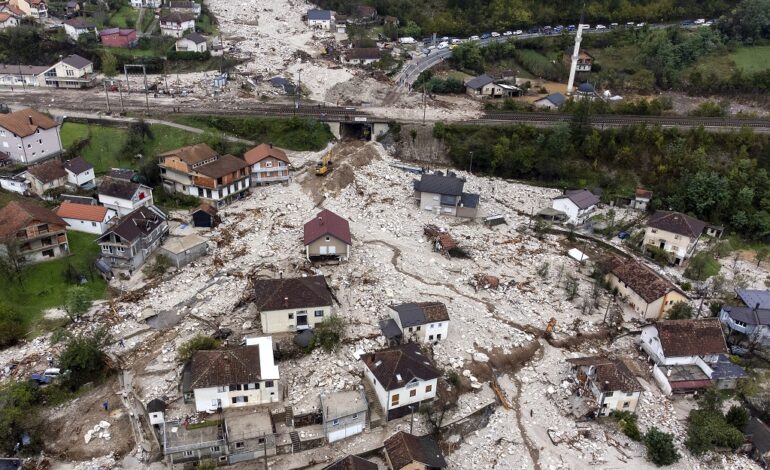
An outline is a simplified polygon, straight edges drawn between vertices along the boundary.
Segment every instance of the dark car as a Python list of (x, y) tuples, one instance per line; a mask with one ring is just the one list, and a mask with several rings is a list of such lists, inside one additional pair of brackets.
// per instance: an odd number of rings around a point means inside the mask
[(45, 385), (50, 384), (52, 379), (51, 378), (39, 373), (32, 373), (29, 380), (39, 385)]
[(685, 20), (680, 23), (680, 26), (686, 27), (687, 26), (692, 26), (694, 23), (694, 21), (690, 20)]
[(540, 29), (536, 27), (535, 27), (528, 29), (527, 33), (530, 34), (536, 34), (540, 33)]
[(491, 34), (489, 33), (484, 33), (479, 37), (482, 39), (487, 39), (491, 38)]

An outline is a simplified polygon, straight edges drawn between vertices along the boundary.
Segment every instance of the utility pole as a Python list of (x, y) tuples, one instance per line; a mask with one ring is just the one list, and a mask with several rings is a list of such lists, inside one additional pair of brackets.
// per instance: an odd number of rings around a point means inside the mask
[(130, 84), (128, 72), (128, 68), (126, 64), (124, 64), (124, 71), (126, 79), (127, 87), (127, 94), (130, 95)]
[(110, 102), (109, 97), (108, 91), (106, 87), (106, 82), (103, 81), (103, 86), (105, 94), (108, 110), (108, 114), (112, 113), (111, 112)]
[(411, 405), (410, 408), (411, 412), (410, 421), (410, 434), (413, 434), (414, 415), (414, 405)]
[(122, 93), (122, 87), (118, 80), (117, 86), (118, 88), (120, 102), (121, 106), (121, 112), (125, 112), (125, 110)]
[(472, 171), (473, 155), (473, 151), (469, 151), (470, 159), (469, 169), (469, 173), (473, 174), (472, 173)]
[(149, 108), (148, 93), (149, 93), (147, 81), (146, 70), (143, 66), (144, 78), (145, 97), (146, 99), (146, 108), (148, 114), (149, 112)]
[(426, 117), (426, 91), (425, 84), (423, 84), (423, 123), (422, 121), (423, 126), (425, 125)]
[(22, 83), (23, 91), (26, 91), (26, 86), (24, 77), (22, 71), (21, 65), (19, 62), (19, 72), (20, 78)]

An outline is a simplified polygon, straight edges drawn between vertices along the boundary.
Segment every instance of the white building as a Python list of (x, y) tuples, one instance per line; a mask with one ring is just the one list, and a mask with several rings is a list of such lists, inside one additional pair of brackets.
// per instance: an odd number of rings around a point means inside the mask
[(21, 194), (24, 194), (30, 190), (30, 187), (26, 179), (22, 175), (16, 174), (18, 175), (0, 175), (0, 189)]
[(11, 64), (0, 64), (0, 86), (20, 87), (21, 88), (42, 86), (44, 84), (43, 73), (50, 68), (47, 66), (38, 66)]
[(78, 41), (80, 35), (85, 34), (92, 33), (96, 35), (98, 34), (98, 30), (94, 24), (87, 21), (82, 17), (74, 17), (63, 22), (65, 31), (70, 38), (75, 41)]
[(140, 184), (108, 177), (104, 177), (98, 187), (98, 198), (100, 203), (106, 207), (115, 211), (121, 217), (130, 213), (140, 207), (153, 205), (153, 197), (151, 188)]
[(334, 13), (328, 10), (324, 10), (312, 9), (307, 12), (307, 22), (308, 26), (313, 28), (325, 30), (330, 30), (334, 22)]
[(736, 305), (723, 305), (719, 315), (720, 321), (728, 328), (730, 337), (735, 337), (737, 332), (737, 340), (745, 339), (751, 345), (770, 346), (770, 290), (736, 289), (736, 293), (741, 302)]
[(643, 242), (644, 246), (654, 246), (669, 253), (673, 264), (680, 265), (693, 255), (698, 242), (706, 226), (705, 222), (699, 220), (682, 213), (658, 210), (648, 219)]
[(253, 280), (254, 290), (254, 302), (260, 315), (263, 333), (291, 332), (305, 330), (313, 327), (333, 314), (332, 306), (333, 300), (324, 275), (293, 278), (265, 279), (257, 279)]
[(206, 37), (197, 32), (193, 32), (184, 36), (184, 37), (177, 40), (175, 44), (175, 50), (181, 52), (193, 52), (202, 53), (207, 50), (207, 41)]
[(18, 18), (14, 15), (9, 12), (0, 12), (0, 30), (2, 29), (14, 27), (19, 24)]
[(195, 19), (194, 15), (174, 12), (169, 14), (160, 16), (160, 28), (162, 35), (173, 36), (171, 37), (181, 38), (188, 32), (195, 32)]
[(220, 409), (250, 406), (277, 402), (281, 400), (278, 369), (274, 362), (272, 344), (272, 338), (268, 337), (246, 338), (246, 345), (232, 349), (195, 352), (190, 363), (190, 388), (193, 393), (196, 410), (200, 412), (213, 411)]
[(157, 398), (152, 400), (147, 404), (146, 409), (149, 417), (149, 421), (151, 425), (163, 425), (165, 421), (164, 416), (166, 405), (164, 401)]
[(24, 164), (28, 164), (57, 155), (62, 152), (62, 146), (60, 138), (60, 125), (47, 116), (28, 108), (8, 114), (0, 114), (0, 151), (8, 154), (10, 158)]
[(582, 225), (593, 213), (597, 205), (600, 201), (598, 197), (591, 192), (585, 189), (583, 190), (575, 190), (567, 191), (562, 195), (557, 197), (552, 200), (552, 209), (565, 213), (567, 217), (567, 223), (575, 225)]
[(155, 9), (161, 7), (162, 4), (162, 0), (131, 0), (131, 6), (134, 8), (148, 8)]
[(96, 76), (93, 69), (93, 63), (89, 60), (73, 53), (72, 55), (66, 57), (56, 64), (48, 68), (43, 74), (43, 78), (45, 86), (61, 88), (81, 88), (90, 87), (94, 85), (96, 81)]
[(55, 212), (60, 217), (68, 223), (67, 229), (77, 231), (100, 235), (104, 233), (108, 228), (112, 219), (116, 217), (116, 212), (103, 206), (91, 205), (68, 202), (63, 202)]
[(590, 394), (589, 407), (595, 410), (597, 416), (607, 416), (617, 411), (626, 411), (635, 413), (642, 390), (641, 385), (625, 364), (620, 360), (601, 357), (583, 357), (579, 358), (566, 359), (576, 371), (576, 378), (581, 388)]
[(86, 190), (95, 188), (95, 180), (94, 167), (88, 162), (81, 157), (77, 157), (64, 162), (64, 168), (67, 174), (67, 183), (72, 186), (77, 188)]
[(554, 110), (558, 109), (568, 100), (563, 94), (559, 93), (554, 93), (546, 96), (537, 100), (533, 103), (536, 108)]
[(445, 304), (438, 302), (422, 302), (418, 303), (408, 303), (391, 306), (390, 317), (381, 327), (387, 338), (404, 341), (416, 341), (424, 343), (432, 343), (446, 339), (449, 325), (449, 315)]
[(437, 391), (437, 379), (441, 374), (433, 365), (429, 358), (422, 354), (418, 343), (407, 344), (362, 355), (361, 359), (364, 364), (364, 375), (373, 388), (380, 404), (388, 420), (404, 416), (409, 413), (412, 408), (416, 411), (422, 402), (435, 399)]

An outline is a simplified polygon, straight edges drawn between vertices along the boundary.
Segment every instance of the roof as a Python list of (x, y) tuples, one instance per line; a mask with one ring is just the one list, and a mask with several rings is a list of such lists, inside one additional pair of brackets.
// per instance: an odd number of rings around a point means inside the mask
[(634, 292), (642, 298), (645, 302), (649, 304), (665, 296), (668, 292), (675, 291), (686, 297), (675, 285), (655, 272), (650, 268), (642, 263), (634, 260), (624, 260), (615, 263), (610, 270), (611, 273), (624, 283)]
[(345, 51), (345, 55), (346, 59), (351, 60), (356, 60), (354, 59), (363, 60), (379, 60), (381, 56), (381, 53), (379, 49), (375, 47), (371, 48), (352, 48)]
[(483, 74), (470, 80), (465, 84), (467, 88), (475, 89), (479, 89), (484, 86), (494, 82), (493, 78), (487, 74)]
[(332, 306), (333, 300), (324, 276), (320, 275), (307, 277), (272, 279), (258, 279), (253, 281), (255, 293), (254, 301), (259, 311), (266, 311), (287, 309)]
[(728, 352), (720, 321), (714, 318), (706, 319), (671, 320), (661, 321), (655, 324), (665, 356), (668, 357), (699, 356), (711, 354), (722, 354)]
[(396, 338), (402, 336), (402, 332), (393, 318), (388, 318), (383, 320), (379, 321), (379, 325), (382, 335), (389, 339)]
[(323, 468), (322, 470), (378, 470), (378, 465), (355, 455), (350, 455), (333, 463)]
[(77, 29), (94, 29), (95, 25), (87, 21), (82, 17), (76, 17), (67, 20), (63, 22), (63, 24), (71, 26)]
[(320, 395), (321, 408), (321, 412), (325, 421), (329, 421), (336, 418), (340, 418), (352, 415), (358, 413), (364, 413), (368, 411), (368, 404), (363, 387), (350, 390), (343, 390), (330, 393), (324, 392)]
[(136, 174), (135, 170), (130, 169), (112, 168), (109, 172), (107, 176), (114, 179), (118, 179), (130, 181)]
[(750, 307), (758, 307), (761, 309), (770, 309), (770, 291), (766, 290), (742, 289), (736, 289), (736, 293), (740, 299), (744, 302), (744, 304)]
[(307, 20), (331, 20), (332, 13), (330, 10), (326, 10), (312, 9), (307, 12)]
[(209, 159), (218, 155), (216, 151), (212, 149), (205, 143), (200, 143), (193, 145), (187, 146), (162, 153), (158, 156), (163, 157), (177, 157), (182, 161), (190, 165)]
[(399, 317), (402, 327), (408, 327), (449, 320), (449, 315), (445, 304), (438, 302), (422, 302), (418, 303), (406, 303), (389, 307), (393, 310), (396, 311)]
[(76, 54), (72, 54), (64, 58), (61, 62), (65, 64), (73, 67), (77, 69), (81, 69), (93, 64), (90, 60), (89, 60)]
[(24, 201), (12, 201), (0, 210), (0, 239), (13, 235), (18, 231), (26, 227), (33, 222), (39, 222), (65, 226), (69, 225), (65, 221), (51, 211), (40, 206)]
[(308, 245), (326, 235), (331, 235), (348, 245), (352, 245), (350, 229), (348, 221), (328, 209), (324, 209), (304, 225), (304, 244)]
[(136, 31), (132, 29), (108, 28), (110, 29), (105, 29), (99, 32), (99, 37), (105, 36), (116, 35), (127, 36)]
[(270, 156), (279, 160), (283, 161), (288, 164), (290, 163), (286, 153), (282, 150), (272, 145), (272, 144), (263, 143), (247, 151), (244, 155), (246, 162), (250, 164), (254, 164)]
[(158, 398), (155, 398), (148, 403), (146, 407), (147, 411), (151, 413), (158, 412), (165, 412), (166, 405), (164, 401)]
[(407, 466), (416, 461), (430, 468), (445, 468), (447, 464), (439, 447), (435, 439), (430, 436), (417, 436), (402, 431), (398, 432), (384, 441), (384, 445), (387, 456), (394, 470), (398, 470)]
[[(45, 72), (51, 67), (49, 66), (17, 65), (11, 64), (0, 64), (0, 75), (19, 75), (21, 71), (21, 75), (28, 75), (35, 76)], [(0, 23), (2, 20), (0, 18)]]
[(653, 191), (645, 189), (640, 187), (641, 188), (636, 188), (635, 193), (635, 197), (638, 198), (647, 199), (651, 199), (653, 195)]
[(195, 2), (191, 1), (182, 1), (178, 0), (174, 1), (173, 0), (169, 2), (170, 9), (171, 8), (184, 8), (191, 9), (195, 7), (196, 6)]
[(735, 306), (723, 305), (722, 310), (728, 313), (731, 318), (736, 321), (751, 325), (770, 325), (770, 309), (764, 308), (754, 309), (753, 307), (743, 306)]
[(91, 205), (98, 205), (98, 201), (92, 197), (88, 196), (73, 195), (67, 194), (61, 194), (58, 199), (63, 202), (69, 202), (78, 204)]
[(121, 218), (117, 224), (103, 234), (97, 241), (101, 240), (113, 233), (130, 242), (135, 240), (150, 233), (163, 223), (166, 219), (164, 215), (158, 211), (146, 206), (142, 206), (132, 212)]
[(201, 44), (206, 42), (207, 38), (201, 34), (196, 32), (194, 32), (184, 36), (183, 39), (189, 40), (195, 43), (196, 44)]
[(759, 453), (763, 455), (770, 452), (770, 427), (756, 417), (752, 417), (744, 428), (743, 432)]
[(62, 218), (66, 218), (99, 222), (103, 222), (108, 212), (108, 208), (101, 206), (68, 202), (63, 202), (56, 211), (57, 215)]
[(580, 209), (586, 209), (600, 202), (600, 198), (590, 191), (585, 189), (579, 190), (568, 190), (563, 195), (555, 197), (554, 200), (567, 198), (571, 201)]
[(410, 343), (361, 355), (361, 359), (374, 375), (386, 391), (401, 388), (415, 378), (425, 381), (438, 378), (440, 374), (428, 357), (424, 356), (420, 350), (419, 345), (415, 343)]
[(577, 91), (583, 93), (595, 93), (595, 87), (591, 84), (586, 82), (579, 85)]
[(473, 193), (462, 193), (461, 196), (460, 204), (462, 207), (473, 208), (477, 207), (480, 199), (480, 195)]
[(243, 346), (237, 348), (225, 350), (216, 350), (196, 351), (191, 360), (191, 385), (193, 389), (213, 387), (221, 385), (255, 383), (261, 381), (260, 368), (260, 346)]
[(47, 130), (59, 126), (54, 120), (30, 108), (26, 108), (18, 111), (7, 114), (0, 114), (0, 127), (1, 127), (21, 137), (25, 137), (33, 134), (39, 129)]
[(219, 178), (236, 172), (249, 166), (244, 160), (228, 154), (220, 157), (216, 160), (196, 168), (195, 171), (211, 178)]
[(173, 23), (180, 24), (185, 22), (194, 21), (195, 17), (189, 13), (175, 12), (170, 13), (161, 15), (160, 18), (160, 22)]
[(620, 391), (628, 393), (641, 391), (642, 387), (634, 375), (622, 360), (606, 358), (607, 357), (590, 356), (592, 357), (584, 357), (568, 359), (566, 361), (577, 366), (593, 366), (595, 370), (593, 378), (595, 385), (603, 392)]
[(560, 93), (553, 93), (537, 100), (538, 101), (546, 100), (557, 106), (560, 106), (565, 103), (567, 99), (566, 96)]
[(706, 225), (706, 223), (682, 213), (669, 211), (658, 210), (647, 220), (647, 226), (686, 236), (696, 238), (700, 236)]
[(131, 199), (138, 189), (140, 189), (144, 185), (121, 179), (116, 179), (109, 177), (104, 177), (98, 187), (98, 194), (123, 199)]
[(465, 180), (455, 176), (450, 175), (430, 174), (423, 174), (420, 181), (415, 182), (415, 190), (422, 192), (455, 196), (461, 196), (465, 182)]
[(4, 22), (14, 17), (14, 16), (9, 13), (4, 12), (0, 12), (0, 23)]
[(716, 363), (710, 364), (713, 371), (711, 377), (713, 380), (730, 379), (736, 379), (746, 377), (746, 371), (740, 366), (731, 362), (727, 356), (723, 354), (720, 354)]
[(204, 212), (208, 214), (213, 217), (217, 216), (218, 211), (215, 207), (208, 203), (204, 202), (202, 202), (196, 209), (192, 211), (193, 214), (200, 211)]
[(206, 244), (206, 239), (194, 233), (182, 237), (176, 236), (169, 237), (163, 244), (162, 248), (172, 253), (177, 254), (183, 253), (188, 250), (192, 249), (202, 244)]
[(88, 162), (81, 157), (77, 157), (64, 162), (64, 168), (70, 171), (75, 174), (80, 174), (94, 168), (93, 165)]
[(42, 183), (46, 184), (62, 178), (66, 178), (67, 174), (64, 168), (64, 164), (58, 160), (49, 160), (43, 163), (31, 166), (27, 170), (27, 172)]

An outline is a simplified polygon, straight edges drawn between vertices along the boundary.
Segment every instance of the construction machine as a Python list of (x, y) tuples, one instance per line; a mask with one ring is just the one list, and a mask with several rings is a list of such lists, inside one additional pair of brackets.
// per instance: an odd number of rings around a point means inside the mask
[(331, 149), (317, 164), (316, 171), (316, 175), (321, 176), (325, 176), (332, 168), (332, 159), (331, 161), (332, 156)]
[(547, 324), (547, 326), (545, 331), (545, 335), (547, 337), (553, 333), (554, 328), (556, 325), (557, 321), (556, 319), (552, 317)]

